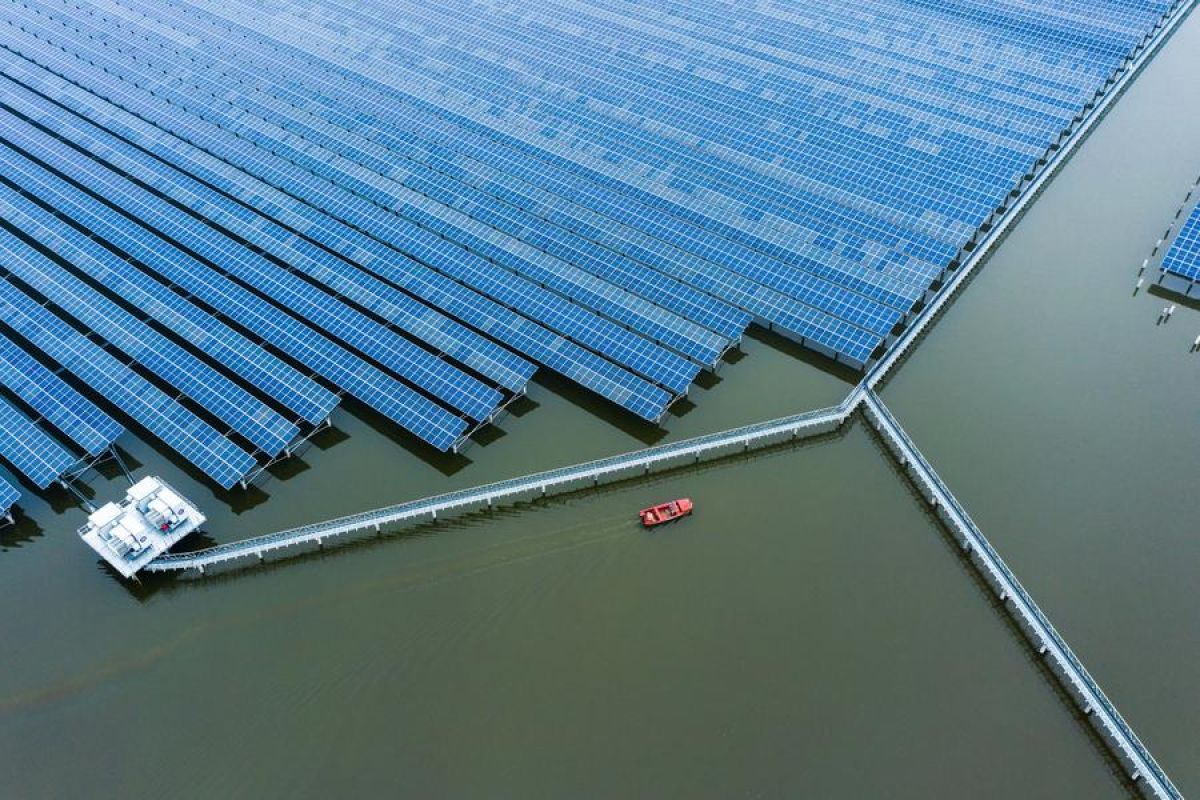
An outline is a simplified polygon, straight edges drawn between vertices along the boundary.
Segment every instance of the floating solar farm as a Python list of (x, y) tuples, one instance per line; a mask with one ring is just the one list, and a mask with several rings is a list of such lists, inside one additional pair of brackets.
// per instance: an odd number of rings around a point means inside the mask
[[(328, 418), (343, 398), (353, 398), (437, 451), (458, 451), (478, 427), (492, 423), (540, 370), (558, 373), (634, 417), (658, 424), (702, 371), (715, 368), (752, 324), (771, 329), (853, 369), (869, 368), (1085, 117), (1182, 2), (811, 0), (789, 3), (441, 0), (0, 0), (0, 338), (2, 459), (35, 488), (44, 488), (107, 450), (130, 423), (224, 488), (237, 486)], [(12, 507), (17, 490), (0, 482), (0, 511)]]
[(1161, 264), (1160, 284), (1189, 296), (1200, 287), (1200, 204), (1196, 204), (1191, 210), (1184, 223), (1171, 242)]

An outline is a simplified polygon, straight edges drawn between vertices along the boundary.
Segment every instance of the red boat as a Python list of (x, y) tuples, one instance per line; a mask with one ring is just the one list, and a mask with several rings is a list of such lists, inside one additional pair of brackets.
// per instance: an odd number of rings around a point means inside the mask
[(693, 510), (693, 502), (688, 498), (682, 498), (649, 508), (644, 509), (639, 513), (643, 526), (649, 528), (689, 515)]

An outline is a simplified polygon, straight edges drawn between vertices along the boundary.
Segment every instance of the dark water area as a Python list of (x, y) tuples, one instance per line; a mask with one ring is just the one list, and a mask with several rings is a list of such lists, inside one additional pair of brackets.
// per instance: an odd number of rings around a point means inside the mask
[[(19, 592), (28, 614), (5, 613), (4, 641), (20, 645), (7, 667), (0, 702), (4, 796), (197, 797), (320, 797), (385, 793), (416, 797), (741, 796), (950, 796), (969, 784), (975, 797), (1121, 796), (1121, 787), (1098, 750), (860, 423), (838, 438), (436, 526), (224, 577), (175, 582), (137, 601), (115, 582), (83, 570)], [(697, 501), (697, 515), (660, 532), (643, 533), (631, 512), (657, 499), (687, 494)], [(75, 542), (63, 558), (80, 559)]]
[[(694, 797), (1123, 797), (1129, 788), (862, 424), (834, 438), (386, 536), (208, 579), (152, 580), (133, 591), (100, 565), (74, 535), (85, 514), (66, 494), (29, 499), (17, 528), (0, 535), (0, 797), (324, 797), (356, 794), (469, 797), (689, 796)], [(1200, 17), (1192, 17), (1109, 114), (882, 393), (884, 398), (1185, 793), (1200, 791), (1200, 701), (1193, 676), (1200, 652), (1196, 479), (1200, 471), (1200, 355), (1187, 352), (1200, 330), (1200, 309), (1182, 307), (1167, 325), (1154, 324), (1165, 299), (1133, 290), (1137, 270), (1200, 170)], [(434, 456), (353, 407), (336, 414), (334, 428), (255, 491), (222, 496), (134, 436), (123, 440), (132, 463), (173, 483), (205, 508), (211, 540), (225, 541), (839, 402), (854, 378), (761, 331), (659, 430), (634, 424), (566, 385), (548, 378), (461, 458)], [(697, 515), (652, 535), (636, 526), (637, 508), (683, 494), (696, 499)], [(123, 480), (115, 475), (88, 480), (98, 500), (119, 496)]]

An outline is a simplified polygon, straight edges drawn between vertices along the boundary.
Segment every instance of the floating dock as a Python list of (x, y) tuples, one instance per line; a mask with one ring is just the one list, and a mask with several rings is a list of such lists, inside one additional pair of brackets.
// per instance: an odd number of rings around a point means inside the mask
[(207, 520), (198, 508), (158, 477), (146, 477), (130, 487), (121, 503), (109, 503), (90, 514), (87, 524), (78, 531), (83, 541), (125, 578), (132, 578), (135, 574), (186, 536), (198, 530)]

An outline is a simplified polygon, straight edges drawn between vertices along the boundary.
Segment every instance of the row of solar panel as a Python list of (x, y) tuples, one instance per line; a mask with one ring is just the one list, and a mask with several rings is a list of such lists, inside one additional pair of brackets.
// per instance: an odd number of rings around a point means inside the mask
[(1162, 271), (1194, 283), (1200, 283), (1200, 204), (1194, 206), (1170, 245), (1161, 265)]
[[(15, 254), (8, 273), (123, 352), (155, 380), (180, 390), (254, 449), (276, 453), (296, 425), (224, 373), (306, 420), (320, 419), (337, 400), (331, 393), (209, 314), (216, 312), (332, 385), (348, 391), (434, 445), (447, 449), (529, 379), (537, 361), (646, 418), (654, 419), (756, 319), (854, 364), (866, 364), (996, 205), (1167, 10), (1166, 3), (1099, 4), (1087, 11), (1051, 3), (914, 5), (887, 0), (730, 10), (723, 2), (663, 0), (652, 14), (642, 7), (578, 0), (509, 7), (458, 0), (435, 4), (334, 0), (1, 0), (0, 205), (11, 229), (0, 242)], [(210, 441), (192, 453), (224, 478), (234, 456)], [(164, 337), (157, 326), (201, 336)]]
[[(614, 351), (624, 347), (625, 354), (636, 353), (637, 349), (630, 349), (631, 340), (627, 333), (603, 319), (592, 318), (589, 325), (583, 325), (590, 320), (575, 320), (578, 335), (592, 338), (592, 342), (608, 343), (607, 339), (611, 339)], [(697, 371), (695, 366), (687, 366), (675, 356), (660, 348), (644, 347), (645, 339), (638, 338), (635, 347), (661, 355), (661, 361), (674, 370), (674, 374), (667, 374), (664, 383), (674, 391), (683, 391)], [(252, 159), (263, 157), (263, 152), (246, 151), (243, 140), (228, 138), (226, 144), (242, 145), (241, 155)], [(662, 369), (655, 369), (643, 352), (639, 366), (646, 372), (662, 374)], [(306, 174), (302, 178), (312, 190), (321, 185), (316, 175)], [(566, 315), (578, 318), (577, 307), (565, 306)], [(267, 160), (266, 167), (277, 167), (280, 162)], [(421, 234), (428, 235), (426, 230), (417, 228)], [(361, 203), (360, 207), (372, 207), (366, 203)], [(528, 289), (533, 284), (521, 284)], [(179, 115), (175, 115), (175, 121), (179, 123)]]
[[(318, 163), (312, 163), (309, 170), (300, 170), (290, 162), (275, 154), (283, 145), (255, 148), (245, 128), (235, 127), (241, 138), (195, 116), (184, 119), (177, 112), (160, 108), (155, 120), (165, 127), (171, 124), (189, 134), (188, 138), (251, 173), (268, 175), (274, 184), (291, 182), (317, 197), (329, 194), (329, 185), (322, 180), (325, 169)], [(698, 371), (699, 366), (601, 317), (584, 313), (582, 305), (558, 302), (562, 317), (571, 321), (579, 336), (589, 339), (644, 375), (658, 382), (675, 393), (683, 393)], [(477, 271), (487, 271), (492, 282), (507, 289), (511, 298), (526, 293), (537, 292), (540, 305), (553, 305), (553, 299), (544, 293), (545, 282), (528, 280), (509, 280), (490, 268), (494, 261), (475, 255)], [(439, 234), (445, 233), (407, 221), (404, 229), (412, 236), (430, 243), (447, 241)], [(161, 87), (156, 93), (163, 98), (175, 102), (177, 108), (188, 102), (188, 94)], [(346, 191), (345, 195), (361, 212), (374, 213), (377, 207), (371, 201)], [(106, 64), (113, 73), (121, 68), (116, 62)]]
[[(89, 125), (81, 138), (81, 119), (62, 114), (42, 97), (34, 100), (45, 108), (37, 122), (83, 143), (102, 142), (105, 158), (112, 159), (114, 153), (161, 168), (168, 161), (262, 213), (265, 221), (271, 216), (287, 221), (307, 237), (341, 256), (347, 264), (355, 264), (431, 303), (484, 332), (645, 417), (655, 419), (669, 401), (668, 394), (610, 362), (414, 260), (392, 246), (314, 208), (153, 127), (134, 116), (24, 62), (16, 63), (0, 52), (3, 72), (57, 99), (82, 117), (103, 121), (112, 131), (128, 140), (129, 145), (99, 127)], [(184, 173), (169, 171), (165, 176), (173, 180), (184, 179)], [(128, 170), (131, 162), (119, 161), (119, 169)], [(147, 159), (139, 148), (163, 160)], [(4, 99), (19, 95), (19, 89)]]
[[(356, 18), (352, 27), (352, 28), (357, 29), (364, 29), (364, 19)], [(895, 185), (906, 191), (908, 187), (904, 183), (904, 181), (895, 181)], [(1012, 169), (1009, 169), (1009, 173), (1006, 177), (1006, 186), (1012, 182), (1013, 175), (1012, 173)], [(961, 160), (968, 165), (967, 169), (973, 169), (970, 164), (976, 163), (977, 160)], [(190, 14), (192, 13), (193, 9), (189, 7), (187, 8), (180, 8), (180, 11)], [(201, 59), (206, 58), (205, 54), (210, 52), (210, 48), (205, 48), (204, 52), (199, 54)], [(227, 96), (228, 92), (223, 92), (222, 96), (222, 100), (227, 100)], [(229, 98), (229, 102), (236, 102), (236, 96)], [(929, 276), (925, 274), (924, 279), (924, 283), (928, 283)], [(259, 104), (258, 111), (262, 113), (263, 104)], [(152, 8), (146, 7), (142, 9), (149, 12), (152, 11)], [(792, 197), (795, 192), (788, 192), (788, 197)], [(576, 48), (576, 50), (584, 50), (585, 53), (588, 48)], [(559, 72), (562, 72), (562, 65), (558, 65)], [(539, 52), (545, 52), (545, 48), (539, 48)], [(890, 149), (895, 150), (894, 144), (889, 146)], [(395, 19), (389, 18), (389, 22), (395, 22)], [(413, 16), (406, 16), (406, 19), (413, 18)], [(277, 65), (272, 64), (272, 71)], [(857, 159), (861, 154), (855, 154)], [(1012, 164), (1009, 164), (1008, 168), (1012, 167)], [(245, 14), (241, 14), (242, 17), (245, 17)], [(267, 44), (273, 44), (275, 43), (269, 42)], [(327, 4), (323, 4), (323, 8)], [(366, 20), (366, 22), (370, 22), (370, 20)], [(272, 74), (272, 78), (274, 78), (274, 74)], [(196, 52), (191, 55), (196, 55)], [(259, 74), (263, 72), (260, 70)], [(310, 125), (310, 132), (312, 129)], [(131, 4), (134, 5), (139, 5), (137, 4)], [(459, 87), (462, 89), (462, 86)]]
[[(607, 325), (613, 342), (613, 349), (623, 348), (623, 353), (637, 355), (644, 368), (648, 371), (653, 368), (652, 356), (666, 352), (649, 343), (645, 339), (631, 338), (623, 330)], [(669, 383), (672, 390), (682, 392), (695, 375), (699, 366), (680, 360), (671, 360), (667, 353), (668, 366), (675, 371), (664, 378), (664, 383)], [(582, 309), (572, 305), (563, 306), (559, 303), (558, 307), (584, 332), (589, 321), (586, 314), (582, 313)], [(491, 275), (481, 263), (478, 268), (479, 281), (488, 281), (502, 285), (497, 276)], [(523, 289), (530, 297), (530, 302), (546, 301), (534, 296), (532, 284), (527, 285), (518, 285), (517, 289)], [(606, 333), (604, 320), (595, 320), (592, 324), (592, 333)], [(435, 238), (428, 240), (433, 247), (444, 247), (445, 241)], [(653, 419), (660, 415), (665, 403), (660, 402), (656, 414), (643, 414)]]
[[(852, 325), (835, 322), (833, 326), (834, 330), (829, 334), (831, 349), (837, 350), (844, 348), (839, 346), (847, 337), (856, 337), (862, 342), (854, 352), (860, 361), (865, 360), (879, 340), (878, 336), (865, 335), (859, 332), (854, 331)], [(800, 315), (791, 315), (790, 319), (785, 316), (783, 321), (790, 324)], [(673, 388), (678, 391), (681, 385), (687, 385), (679, 381)], [(765, 320), (777, 324), (781, 320), (771, 320)], [(794, 329), (800, 325), (792, 325)], [(783, 327), (788, 327), (787, 323)]]
[[(38, 420), (49, 425), (89, 456), (98, 456), (111, 446), (124, 431), (120, 425), (43, 364), (32, 357), (8, 337), (0, 336), (0, 387), (31, 410)], [(71, 452), (4, 396), (0, 396), (0, 456), (39, 489), (45, 489), (80, 463), (80, 457)], [(5, 517), (21, 494), (17, 489), (0, 478), (0, 517)]]
[[(323, 143), (338, 146), (344, 149), (347, 145), (343, 143), (348, 139), (354, 139), (356, 135), (355, 131), (339, 130), (335, 133), (326, 133), (323, 139), (319, 131), (314, 130), (310, 125), (306, 131), (308, 138), (315, 140), (321, 139)], [(536, 239), (536, 232), (541, 230), (547, 228), (545, 219), (536, 219), (536, 222), (541, 223), (539, 228), (530, 227), (526, 228), (526, 234), (529, 239)], [(485, 217), (492, 223), (502, 227), (504, 223), (498, 221), (498, 213), (494, 207), (489, 211), (485, 211), (485, 213), (490, 213), (491, 217)], [(280, 122), (287, 121), (288, 118), (285, 118), (279, 114), (275, 114), (271, 121)], [(894, 322), (894, 318), (882, 326), (884, 330), (890, 329)], [(481, 204), (476, 203), (472, 206), (476, 211), (476, 216), (479, 216)], [(617, 255), (618, 259), (624, 256), (618, 251), (615, 253), (608, 253), (612, 258), (612, 255)], [(231, 92), (222, 92), (222, 97), (229, 97)], [(293, 119), (293, 127), (288, 130), (297, 130), (294, 126), (295, 122)], [(509, 213), (509, 207), (505, 206), (504, 211)], [(362, 154), (362, 150), (351, 151)], [(276, 108), (280, 107), (280, 104), (276, 103)], [(430, 195), (434, 192), (426, 192)], [(370, 163), (369, 160), (363, 163)], [(459, 197), (461, 202), (461, 193)], [(549, 246), (545, 249), (551, 249)], [(899, 314), (894, 316), (898, 318)], [(369, 156), (361, 156), (367, 158)]]
[[(0, 186), (0, 206), (9, 225), (83, 274), (132, 303), (135, 308), (179, 333), (179, 323), (207, 320), (210, 334), (215, 320), (102, 245), (98, 238), (163, 275), (166, 257), (188, 256), (165, 241), (155, 241), (128, 218), (175, 222), (178, 227), (166, 231), (172, 239), (188, 241), (189, 250), (227, 268), (229, 254), (225, 242), (209, 238), (210, 252), (196, 245), (185, 225), (186, 215), (125, 178), (81, 160), (64, 142), (22, 119), (20, 105), (37, 97), (18, 84), (10, 84), (4, 100), (15, 112), (0, 116), (0, 148), (6, 184)], [(295, 433), (295, 426), (166, 337), (8, 231), (2, 231), (3, 243), (10, 255), (7, 271), (132, 357), (158, 379), (170, 382), (267, 454), (280, 452)], [(226, 487), (244, 475), (251, 463), (233, 456), (207, 432), (202, 445), (180, 450)], [(190, 208), (203, 207), (209, 216), (218, 202), (228, 213), (217, 222), (243, 235), (257, 229), (227, 197), (208, 191), (206, 197), (185, 197), (188, 187), (149, 178), (152, 186), (170, 188), (169, 196)], [(250, 369), (244, 353), (230, 352), (228, 337), (204, 351), (228, 368), (243, 367), (239, 377), (272, 375), (279, 389), (278, 370)], [(532, 372), (532, 366), (509, 353), (508, 386), (521, 386)], [(54, 316), (38, 316), (30, 307), (31, 323), (22, 335), (53, 328)], [(209, 303), (213, 301), (169, 272), (163, 277)], [(45, 101), (39, 106), (25, 106), (30, 119), (45, 122)], [(298, 400), (312, 394), (294, 388), (269, 394)], [(150, 429), (168, 441), (179, 433), (168, 425)], [(103, 203), (100, 197), (121, 197), (122, 214)], [(329, 252), (309, 246), (309, 252), (322, 254), (327, 268)], [(295, 296), (275, 297), (277, 301), (295, 306)], [(662, 392), (655, 405), (660, 412), (667, 399)], [(446, 317), (447, 324), (478, 338)], [(257, 245), (264, 241), (247, 235), (244, 240)], [(184, 419), (174, 412), (164, 414), (164, 419)], [(293, 234), (281, 241), (305, 242)], [(409, 298), (391, 288), (391, 298)], [(96, 361), (118, 374), (113, 364)], [(306, 290), (305, 284), (291, 283), (291, 287)], [(309, 417), (320, 414), (309, 404)], [(225, 457), (214, 456), (214, 450), (225, 450)], [(481, 418), (491, 411), (475, 408)], [(190, 341), (211, 341), (203, 335)], [(50, 348), (59, 356), (67, 350)]]
[[(76, 376), (95, 392), (193, 463), (223, 487), (233, 486), (254, 468), (254, 458), (158, 388), (6, 279), (0, 279), (0, 310), (7, 325), (28, 342)], [(43, 482), (32, 473), (25, 473), (40, 487)], [(4, 453), (5, 458), (16, 465), (13, 453)]]

